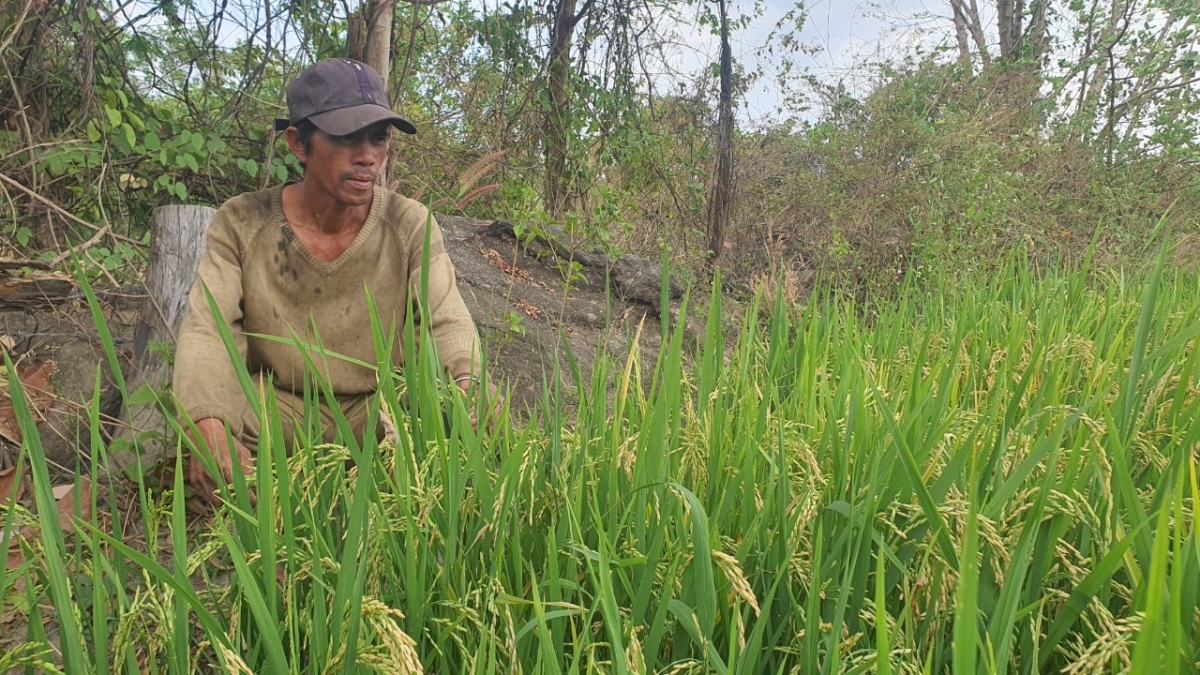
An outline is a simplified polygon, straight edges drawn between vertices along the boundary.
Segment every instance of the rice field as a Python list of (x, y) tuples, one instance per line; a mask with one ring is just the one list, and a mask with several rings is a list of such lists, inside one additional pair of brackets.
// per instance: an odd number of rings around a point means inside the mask
[[(26, 645), (0, 656), (0, 671), (87, 673), (746, 673), (1192, 673), (1200, 670), (1200, 544), (1196, 531), (1200, 426), (1200, 279), (1163, 261), (1143, 271), (1032, 272), (1016, 257), (1003, 273), (902, 291), (895, 302), (866, 309), (838, 297), (816, 297), (805, 307), (755, 306), (728, 340), (720, 295), (689, 299), (709, 306), (707, 332), (694, 346), (670, 328), (656, 360), (643, 359), (633, 333), (626, 353), (607, 354), (586, 374), (565, 351), (533, 422), (473, 431), (463, 398), (441, 387), (424, 337), (410, 325), (396, 337), (373, 325), (381, 364), (400, 348), (415, 362), (402, 379), (382, 369), (379, 413), (390, 422), (386, 440), (284, 448), (277, 418), (266, 426), (253, 485), (236, 475), (226, 505), (196, 533), (188, 534), (181, 478), (166, 492), (135, 484), (137, 518), (148, 533), (130, 540), (105, 502), (104, 441), (92, 433), (93, 518), (65, 532), (55, 516), (47, 469), (18, 385), (10, 385), (27, 438), (24, 457), (37, 489), (37, 515), (16, 506), (3, 510), (5, 547), (21, 525), (34, 525), (41, 535), (24, 542), (25, 564), (0, 574), (4, 602), (31, 614)], [(246, 389), (271, 421), (271, 392), (256, 392), (246, 378)], [(319, 364), (320, 345), (302, 345)]]

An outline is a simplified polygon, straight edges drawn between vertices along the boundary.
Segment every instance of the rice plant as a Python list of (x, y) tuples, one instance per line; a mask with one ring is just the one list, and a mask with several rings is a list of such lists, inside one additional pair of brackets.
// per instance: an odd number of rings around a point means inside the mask
[[(895, 303), (865, 308), (842, 296), (815, 297), (805, 308), (753, 306), (727, 346), (720, 293), (710, 294), (707, 331), (693, 346), (673, 327), (654, 361), (643, 360), (636, 330), (625, 352), (605, 354), (585, 373), (566, 350), (530, 422), (472, 428), (470, 401), (442, 383), (422, 321), (397, 328), (374, 321), (379, 366), (404, 349), (405, 373), (378, 366), (381, 392), (370, 414), (390, 430), (384, 437), (324, 444), (313, 420), (287, 448), (269, 386), (259, 390), (242, 368), (245, 393), (263, 414), (263, 438), (253, 479), (236, 474), (223, 505), (198, 533), (188, 533), (180, 470), (171, 491), (134, 486), (143, 531), (134, 539), (112, 518), (94, 517), (66, 536), (40, 514), (40, 537), (25, 544), (33, 561), (0, 578), (0, 590), (31, 615), (26, 645), (0, 657), (0, 669), (73, 673), (803, 673), (1186, 673), (1200, 669), (1200, 546), (1195, 527), (1200, 433), (1200, 279), (1163, 263), (1138, 273), (1089, 269), (1036, 273), (1016, 256), (1002, 273), (933, 291), (906, 288)], [(31, 466), (40, 513), (52, 513), (46, 467), (16, 381), (9, 383), (27, 441), (22, 461)], [(312, 366), (310, 398), (329, 385), (319, 375), (328, 349), (296, 339)], [(95, 431), (92, 478), (103, 481), (104, 442)], [(14, 506), (5, 512), (6, 539), (28, 512)]]

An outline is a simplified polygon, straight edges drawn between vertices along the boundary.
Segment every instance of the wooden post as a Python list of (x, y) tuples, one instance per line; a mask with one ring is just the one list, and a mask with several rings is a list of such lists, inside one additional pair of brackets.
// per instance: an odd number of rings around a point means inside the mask
[[(147, 297), (143, 302), (135, 331), (132, 367), (126, 382), (128, 394), (149, 390), (160, 394), (170, 382), (172, 369), (155, 344), (174, 345), (179, 327), (188, 309), (188, 294), (195, 281), (199, 262), (205, 250), (205, 235), (216, 213), (213, 208), (201, 206), (170, 205), (154, 209), (148, 266), (144, 281)], [(123, 427), (117, 438), (136, 441), (141, 452), (142, 466), (147, 467), (157, 461), (164, 449), (162, 439), (168, 425), (154, 402), (139, 402), (129, 405), (122, 418), (128, 425)], [(114, 468), (125, 470), (135, 464), (133, 451), (118, 451), (111, 457)]]

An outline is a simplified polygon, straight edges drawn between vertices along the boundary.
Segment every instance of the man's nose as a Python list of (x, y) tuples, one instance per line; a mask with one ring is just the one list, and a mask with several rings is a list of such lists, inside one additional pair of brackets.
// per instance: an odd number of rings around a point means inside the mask
[(352, 145), (352, 158), (355, 164), (364, 165), (374, 165), (378, 161), (373, 144), (369, 140), (365, 139)]

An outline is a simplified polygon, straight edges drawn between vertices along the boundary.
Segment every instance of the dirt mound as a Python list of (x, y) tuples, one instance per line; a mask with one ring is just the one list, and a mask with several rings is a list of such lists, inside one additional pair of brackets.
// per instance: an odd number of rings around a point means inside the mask
[[(645, 321), (639, 342), (644, 351), (657, 353), (661, 337), (660, 311), (661, 277), (658, 264), (630, 256), (615, 260), (556, 235), (524, 245), (516, 239), (510, 222), (444, 217), (440, 220), (447, 249), (458, 273), (459, 288), (477, 324), (494, 373), (511, 387), (515, 406), (536, 406), (544, 383), (551, 380), (557, 358), (562, 372), (569, 372), (564, 346), (568, 346), (583, 373), (590, 373), (598, 348), (613, 353), (625, 353), (640, 322)], [(674, 285), (669, 295), (676, 300), (681, 294)]]

